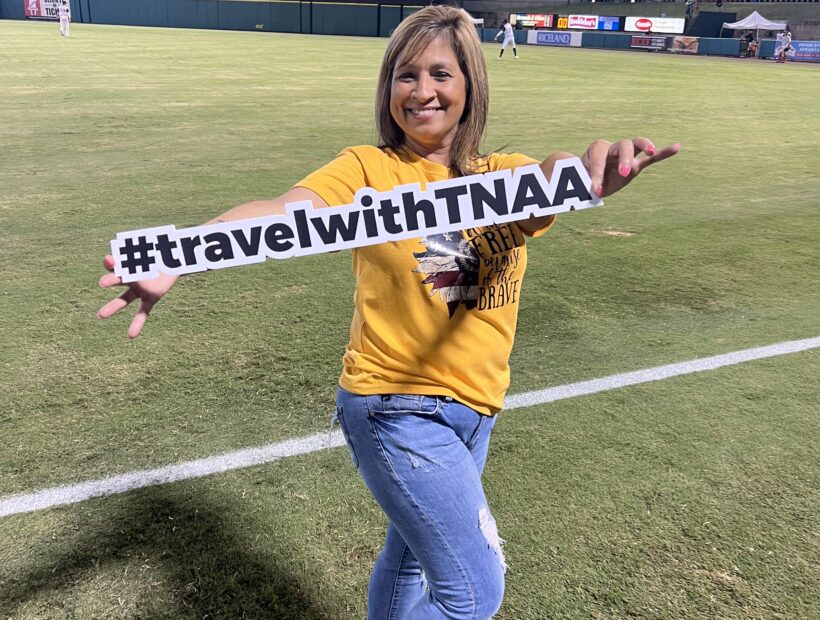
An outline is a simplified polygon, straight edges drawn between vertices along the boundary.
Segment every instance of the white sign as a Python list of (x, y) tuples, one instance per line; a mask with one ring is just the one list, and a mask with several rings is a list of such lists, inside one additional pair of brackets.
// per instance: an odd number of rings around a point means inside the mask
[(351, 205), (314, 209), (310, 200), (285, 205), (285, 214), (206, 225), (178, 230), (173, 225), (119, 233), (110, 245), (115, 262), (114, 273), (126, 282), (148, 279), (164, 273), (177, 275), (263, 262), (268, 258), (278, 259), (329, 252), (486, 226), (598, 206), (603, 203), (592, 191), (590, 178), (579, 158), (558, 160), (549, 182), (537, 164), (429, 183), (423, 191), (418, 184), (403, 185), (381, 193), (368, 187), (358, 190)]
[(527, 34), (527, 43), (534, 45), (562, 46), (567, 47), (580, 47), (582, 42), (582, 37), (583, 33), (578, 32), (556, 31), (542, 31), (530, 30)]
[(682, 34), (685, 26), (685, 19), (681, 18), (645, 17), (633, 17), (625, 17), (625, 31), (650, 33), (654, 34), (661, 33)]

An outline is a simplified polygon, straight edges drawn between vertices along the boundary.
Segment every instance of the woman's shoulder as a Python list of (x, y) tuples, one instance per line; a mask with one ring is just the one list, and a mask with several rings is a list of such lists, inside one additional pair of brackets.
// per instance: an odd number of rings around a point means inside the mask
[(339, 153), (339, 156), (349, 154), (354, 156), (363, 161), (370, 160), (376, 160), (388, 157), (388, 155), (383, 148), (374, 145), (362, 144), (363, 145), (348, 146)]
[(353, 193), (363, 187), (372, 187), (380, 191), (387, 191), (402, 182), (411, 182), (406, 179), (408, 164), (400, 153), (389, 148), (370, 145), (355, 145), (343, 149), (336, 158), (311, 176), (326, 178), (331, 177), (334, 184), (342, 184)]
[(368, 176), (373, 175), (380, 175), (392, 170), (406, 162), (401, 152), (390, 148), (365, 144), (347, 147), (339, 154), (339, 158), (346, 158), (350, 160), (355, 160), (358, 165), (365, 171)]
[(490, 172), (500, 170), (511, 169), (526, 165), (535, 164), (539, 163), (539, 161), (525, 154), (519, 153), (509, 153), (493, 152), (485, 157), (479, 159), (479, 168), (483, 168), (482, 172)]

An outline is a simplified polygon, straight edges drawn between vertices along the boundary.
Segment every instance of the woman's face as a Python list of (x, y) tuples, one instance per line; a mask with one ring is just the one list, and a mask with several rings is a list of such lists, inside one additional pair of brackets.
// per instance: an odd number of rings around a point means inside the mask
[(405, 144), (423, 156), (433, 152), (447, 154), (455, 136), (466, 105), (466, 78), (460, 68), (458, 60), (449, 42), (440, 37), (435, 39), (415, 58), (402, 60), (394, 69), (391, 86), (390, 109), (392, 117), (405, 134)]

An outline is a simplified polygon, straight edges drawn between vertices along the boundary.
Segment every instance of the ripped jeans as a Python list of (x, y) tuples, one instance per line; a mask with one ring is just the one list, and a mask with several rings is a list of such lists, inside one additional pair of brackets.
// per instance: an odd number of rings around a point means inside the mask
[(451, 398), (400, 394), (363, 396), (338, 389), (336, 416), (344, 433), (352, 461), (389, 520), (385, 544), (371, 575), (368, 593), (368, 620), (490, 619), (498, 610), (503, 597), (505, 568), (501, 542), (486, 501), (480, 478), (487, 455), (489, 439), (496, 418), (482, 415)]

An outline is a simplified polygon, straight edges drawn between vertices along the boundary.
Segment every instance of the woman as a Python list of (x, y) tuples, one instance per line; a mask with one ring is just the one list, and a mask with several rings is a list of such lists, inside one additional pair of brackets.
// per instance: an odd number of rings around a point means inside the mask
[[(490, 434), (509, 382), (508, 360), (515, 330), (521, 279), (526, 267), (526, 237), (538, 237), (550, 227), (554, 217), (532, 218), (527, 221), (354, 249), (353, 268), (357, 284), (350, 340), (344, 357), (335, 417), (343, 429), (353, 463), (389, 519), (385, 546), (372, 572), (368, 595), (368, 617), (374, 619), (490, 618), (499, 608), (503, 595), (505, 566), (500, 541), (480, 481)], [(488, 90), (484, 57), (474, 29), (465, 12), (442, 5), (423, 9), (402, 22), (389, 41), (379, 75), (376, 115), (383, 146), (352, 147), (275, 200), (252, 202), (232, 209), (214, 222), (284, 213), (284, 204), (310, 199), (316, 207), (349, 204), (358, 189), (367, 185), (381, 192), (407, 183), (427, 183), (451, 177), (535, 163), (531, 158), (519, 154), (478, 156), (488, 112)], [(583, 156), (597, 194), (604, 197), (624, 187), (647, 166), (677, 153), (678, 144), (658, 151), (645, 137), (613, 143), (594, 141)], [(176, 278), (164, 275), (134, 284), (98, 312), (104, 319), (137, 299), (141, 303), (127, 334), (136, 338), (154, 304), (170, 289)], [(550, 155), (541, 165), (548, 176), (555, 162), (566, 154)], [(108, 273), (99, 282), (105, 287), (121, 284), (118, 277)], [(106, 256), (105, 265), (110, 269), (114, 259)]]

